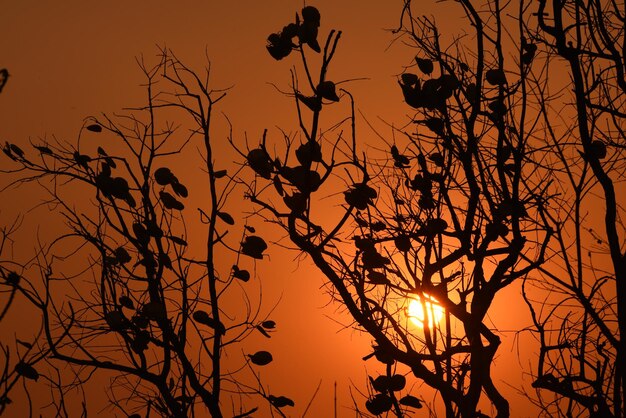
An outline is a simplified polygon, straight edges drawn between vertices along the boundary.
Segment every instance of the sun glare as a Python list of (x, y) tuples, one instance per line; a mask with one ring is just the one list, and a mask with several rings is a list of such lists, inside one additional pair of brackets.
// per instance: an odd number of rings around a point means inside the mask
[(439, 305), (436, 299), (424, 293), (424, 301), (421, 300), (420, 296), (416, 295), (410, 300), (407, 313), (410, 320), (418, 327), (423, 328), (426, 320), (428, 324), (428, 327), (432, 329), (434, 325), (439, 323), (443, 317), (444, 311), (443, 307)]

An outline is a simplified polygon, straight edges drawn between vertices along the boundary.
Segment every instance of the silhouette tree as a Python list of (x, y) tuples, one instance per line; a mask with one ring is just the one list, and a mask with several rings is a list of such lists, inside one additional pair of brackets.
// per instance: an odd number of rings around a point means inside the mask
[[(306, 253), (328, 281), (330, 295), (350, 313), (356, 327), (373, 337), (373, 351), (363, 359), (374, 358), (385, 366), (382, 375), (370, 377), (371, 387), (364, 407), (374, 416), (390, 412), (401, 417), (422, 406), (419, 394), (408, 388), (406, 380), (416, 378), (438, 391), (448, 417), (485, 417), (480, 408), (493, 409), (497, 417), (509, 417), (509, 404), (492, 378), (491, 367), (501, 341), (497, 331), (486, 324), (491, 305), (502, 289), (534, 272), (543, 264), (553, 232), (548, 211), (550, 170), (537, 170), (534, 159), (541, 109), (528, 99), (533, 84), (529, 75), (537, 46), (523, 37), (520, 15), (526, 9), (506, 10), (498, 1), (489, 2), (479, 10), (470, 0), (459, 1), (471, 35), (445, 46), (433, 19), (414, 16), (410, 2), (405, 3), (398, 35), (415, 49), (415, 61), (397, 81), (411, 115), (405, 127), (392, 130), (393, 140), (384, 142), (386, 150), (361, 151), (364, 144), (357, 133), (354, 98), (329, 71), (342, 33), (331, 30), (324, 42), (317, 42), (320, 12), (307, 5), (292, 23), (268, 37), (267, 50), (278, 61), (296, 53), (303, 72), (292, 71), (290, 91), (297, 111), (299, 130), (296, 135), (283, 134), (283, 142), (270, 142), (266, 131), (256, 149), (240, 151), (256, 175), (248, 190), (249, 199), (260, 207), (260, 214), (280, 226), (300, 252)], [(336, 122), (327, 114), (338, 107), (348, 115)], [(513, 22), (519, 29), (517, 35), (504, 29)], [(504, 48), (509, 42), (517, 45), (512, 56)], [(309, 49), (320, 55), (312, 58)]]
[[(550, 251), (551, 262), (544, 265), (537, 280), (529, 281), (524, 294), (532, 312), (536, 336), (540, 346), (534, 386), (539, 389), (540, 403), (551, 416), (624, 417), (626, 370), (626, 255), (624, 251), (624, 208), (622, 199), (624, 171), (624, 101), (626, 97), (624, 11), (623, 3), (588, 1), (545, 2), (539, 0), (534, 18), (525, 29), (531, 39), (541, 45), (545, 56), (545, 84), (540, 90), (550, 168), (558, 186), (559, 198), (549, 216), (555, 231), (556, 245)], [(541, 396), (545, 391), (553, 393), (555, 397)], [(559, 84), (558, 79), (566, 79), (566, 85)]]
[[(209, 88), (209, 69), (200, 77), (168, 51), (162, 49), (159, 63), (152, 68), (139, 61), (145, 78), (146, 105), (121, 116), (89, 118), (81, 129), (76, 143), (59, 141), (37, 143), (27, 150), (8, 142), (4, 145), (5, 163), (12, 159), (11, 186), (24, 189), (29, 182), (39, 184), (50, 196), (43, 206), (61, 214), (64, 224), (58, 236), (39, 249), (30, 261), (20, 264), (11, 257), (10, 240), (16, 228), (2, 230), (0, 271), (3, 300), (2, 319), (11, 315), (8, 306), (19, 298), (39, 313), (42, 330), (31, 339), (0, 342), (4, 361), (0, 411), (11, 411), (9, 392), (21, 381), (44, 379), (58, 391), (52, 407), (56, 416), (87, 416), (87, 406), (73, 410), (68, 394), (75, 389), (80, 390), (94, 377), (111, 380), (108, 386), (109, 408), (133, 417), (148, 416), (187, 417), (208, 414), (213, 417), (250, 416), (260, 408), (260, 400), (282, 417), (281, 408), (294, 404), (288, 397), (264, 391), (257, 369), (273, 361), (270, 352), (241, 344), (254, 332), (269, 338), (276, 325), (249, 296), (246, 283), (255, 276), (253, 261), (262, 259), (267, 246), (251, 225), (238, 223), (228, 211), (236, 184), (213, 152), (218, 145), (212, 136), (211, 119), (214, 109), (227, 93)], [(188, 189), (181, 161), (189, 158), (189, 148), (200, 152), (203, 172)], [(189, 201), (198, 205), (197, 214), (189, 226)], [(181, 125), (193, 127), (186, 132), (167, 121), (175, 116)], [(193, 189), (202, 190), (204, 196), (193, 201)]]
[[(250, 225), (240, 225), (231, 213), (234, 193), (243, 189), (263, 218), (280, 227), (297, 250), (307, 255), (327, 279), (329, 295), (352, 316), (354, 327), (372, 336), (372, 351), (363, 358), (371, 364), (368, 391), (355, 406), (358, 414), (411, 416), (426, 403), (412, 382), (422, 382), (436, 391), (446, 417), (511, 416), (509, 404), (491, 373), (501, 339), (487, 318), (503, 288), (521, 281), (540, 355), (531, 373), (536, 394), (530, 395), (547, 416), (623, 417), (626, 363), (626, 262), (622, 203), (625, 71), (623, 3), (591, 0), (525, 3), (455, 1), (464, 17), (464, 36), (441, 35), (434, 18), (416, 15), (417, 5), (405, 0), (395, 37), (409, 45), (414, 58), (398, 77), (398, 95), (410, 115), (400, 128), (390, 124), (391, 139), (363, 140), (354, 98), (332, 65), (342, 34), (335, 30), (320, 38), (321, 17), (317, 8), (305, 6), (292, 22), (267, 38), (267, 52), (279, 62), (298, 60), (287, 92), (297, 113), (297, 132), (264, 133), (257, 147), (239, 150), (249, 173), (229, 172), (217, 163), (210, 115), (226, 92), (209, 89), (208, 74), (199, 76), (165, 50), (155, 68), (140, 64), (146, 78), (147, 104), (123, 116), (88, 118), (76, 143), (39, 143), (25, 150), (7, 141), (2, 150), (13, 163), (11, 185), (20, 189), (36, 182), (50, 194), (44, 205), (63, 216), (64, 230), (23, 264), (12, 256), (12, 243), (22, 219), (0, 231), (1, 323), (24, 304), (35, 309), (42, 326), (31, 338), (0, 342), (4, 365), (0, 380), (0, 413), (11, 410), (11, 392), (21, 383), (44, 378), (57, 393), (52, 406), (58, 416), (77, 416), (68, 405), (71, 390), (80, 389), (96, 374), (111, 378), (110, 405), (131, 416), (253, 415), (262, 399), (278, 415), (294, 403), (290, 398), (265, 390), (257, 370), (274, 360), (268, 351), (240, 344), (253, 332), (268, 337), (276, 326), (247, 295), (255, 260), (262, 260), (268, 245)], [(204, 185), (187, 184), (185, 170), (176, 168), (196, 141), (204, 162)], [(209, 192), (200, 203), (193, 231), (203, 229), (202, 243), (183, 218), (195, 196), (186, 186)], [(185, 115), (193, 128), (185, 135), (165, 120)], [(9, 74), (0, 69), (0, 92)], [(227, 303), (230, 299), (244, 300), (244, 308)], [(225, 410), (226, 396), (236, 405)]]

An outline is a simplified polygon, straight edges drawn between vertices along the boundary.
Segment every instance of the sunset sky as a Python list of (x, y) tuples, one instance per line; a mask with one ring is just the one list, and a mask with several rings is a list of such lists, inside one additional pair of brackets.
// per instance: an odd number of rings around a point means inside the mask
[[(168, 47), (188, 66), (202, 71), (208, 55), (212, 66), (212, 87), (230, 89), (215, 116), (214, 135), (226, 145), (227, 126), (225, 114), (233, 125), (235, 143), (256, 142), (265, 128), (277, 134), (277, 126), (291, 132), (297, 129), (293, 102), (276, 89), (288, 90), (290, 78), (289, 71), (297, 62), (290, 57), (277, 63), (266, 51), (266, 36), (281, 29), (306, 4), (314, 5), (321, 11), (321, 39), (332, 27), (343, 32), (336, 58), (330, 70), (334, 80), (355, 80), (341, 85), (353, 93), (358, 110), (357, 122), (361, 140), (373, 147), (381, 143), (364, 118), (383, 136), (392, 134), (387, 124), (406, 125), (413, 111), (404, 102), (396, 80), (406, 66), (413, 65), (414, 52), (388, 30), (398, 27), (402, 1), (354, 0), (308, 2), (280, 0), (227, 2), (211, 0), (133, 2), (119, 1), (88, 2), (77, 0), (50, 1), (28, 0), (4, 0), (0, 17), (0, 67), (9, 69), (11, 76), (0, 97), (0, 140), (24, 144), (53, 136), (73, 143), (86, 116), (119, 113), (125, 108), (142, 105), (145, 93), (140, 84), (144, 81), (135, 61), (141, 57), (148, 63), (157, 61), (158, 47)], [(321, 390), (307, 414), (308, 418), (332, 416), (333, 386), (337, 381), (339, 417), (353, 417), (350, 390), (363, 402), (357, 391), (365, 391), (367, 375), (380, 372), (378, 364), (360, 360), (370, 352), (371, 339), (343, 326), (351, 324), (342, 307), (331, 304), (323, 289), (324, 279), (306, 259), (299, 258), (297, 253), (279, 248), (271, 248), (269, 262), (259, 263), (259, 275), (263, 282), (263, 303), (267, 311), (277, 304), (271, 318), (279, 324), (271, 340), (253, 339), (251, 343), (272, 351), (275, 361), (263, 371), (263, 378), (273, 388), (297, 401), (289, 416), (301, 416), (320, 380)], [(512, 332), (529, 323), (528, 314), (515, 284), (496, 299), (490, 318), (502, 332), (503, 341), (493, 372), (511, 403), (512, 417), (536, 417), (536, 412), (519, 391), (530, 390), (531, 377), (523, 376), (534, 356), (528, 338)], [(443, 33), (459, 31), (461, 11), (448, 2), (444, 6), (421, 0), (418, 13), (435, 16)], [(19, 194), (19, 204), (0, 204), (0, 222), (6, 223), (38, 198)], [(191, 183), (194, 167), (185, 167)], [(424, 410), (414, 416), (428, 416)]]

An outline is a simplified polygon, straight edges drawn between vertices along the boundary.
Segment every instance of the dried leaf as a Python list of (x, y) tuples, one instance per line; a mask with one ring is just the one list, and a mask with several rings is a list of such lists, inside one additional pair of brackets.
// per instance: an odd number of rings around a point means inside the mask
[(259, 351), (251, 355), (247, 355), (252, 363), (257, 365), (262, 366), (266, 365), (272, 362), (273, 359), (272, 354), (266, 351)]
[(392, 401), (390, 397), (384, 394), (376, 394), (373, 398), (366, 400), (366, 407), (369, 412), (375, 415), (379, 415), (384, 413), (388, 411), (392, 408)]
[(591, 142), (590, 151), (591, 149), (591, 154), (596, 158), (600, 160), (606, 158), (607, 153), (607, 149), (605, 144), (601, 141), (599, 140), (595, 140)]
[(276, 174), (273, 178), (273, 184), (276, 190), (280, 196), (284, 196), (284, 189), (281, 181), (279, 176), (277, 175)]
[(321, 178), (320, 174), (313, 170), (310, 170), (303, 166), (299, 166), (295, 167), (281, 167), (281, 175), (300, 191), (305, 194), (309, 194), (317, 190), (321, 184)]
[(271, 404), (277, 408), (281, 408), (287, 406), (295, 406), (295, 404), (293, 400), (284, 396), (279, 396), (277, 397), (269, 394), (268, 398)]
[(261, 334), (267, 338), (271, 338), (271, 337), (267, 331), (260, 326), (258, 325), (254, 327), (261, 333)]
[(263, 259), (263, 253), (268, 247), (265, 241), (260, 237), (252, 235), (253, 236), (247, 236), (242, 244), (241, 250), (242, 254), (247, 255), (253, 258), (258, 259)]
[(419, 69), (425, 74), (429, 75), (433, 72), (434, 68), (432, 60), (416, 57), (415, 60), (417, 64)]
[(307, 141), (298, 147), (296, 151), (296, 156), (298, 160), (302, 166), (309, 166), (313, 162), (318, 162), (322, 161), (322, 155), (320, 146), (317, 142), (313, 141)]
[(376, 359), (382, 363), (387, 365), (391, 365), (394, 364), (395, 360), (392, 353), (378, 346), (374, 346), (374, 354)]
[(389, 388), (389, 380), (388, 376), (383, 375), (379, 375), (376, 379), (370, 379), (373, 389), (377, 391), (382, 393), (387, 391)]
[(208, 313), (202, 310), (196, 310), (193, 314), (193, 319), (197, 322), (201, 324), (206, 325), (212, 328), (219, 334), (224, 335), (226, 332), (225, 326), (221, 322), (214, 319), (214, 318), (210, 317)]
[(414, 74), (410, 73), (404, 73), (400, 76), (403, 84), (407, 86), (413, 86), (417, 84), (418, 84), (419, 80), (418, 76)]
[(147, 232), (152, 236), (157, 238), (161, 238), (163, 235), (163, 230), (153, 221), (147, 221)]
[(177, 181), (171, 184), (171, 186), (173, 190), (179, 197), (183, 197), (184, 198), (188, 197), (188, 191), (186, 187), (181, 183)]
[(363, 252), (362, 257), (363, 267), (369, 270), (373, 269), (382, 268), (391, 263), (390, 262), (389, 258), (382, 256), (376, 249), (372, 249)]
[(404, 155), (400, 154), (396, 145), (393, 145), (390, 150), (394, 161), (394, 165), (399, 168), (404, 168), (409, 166), (410, 162), (409, 158)]
[(307, 198), (303, 193), (295, 192), (292, 196), (286, 195), (283, 197), (283, 201), (290, 210), (297, 214), (301, 213), (305, 211), (307, 207)]
[(338, 102), (339, 98), (336, 92), (336, 88), (335, 84), (331, 81), (324, 81), (317, 86), (317, 94), (324, 99), (336, 102)]
[(137, 239), (140, 243), (145, 245), (149, 242), (150, 238), (150, 236), (147, 231), (143, 225), (137, 222), (135, 222), (132, 226), (133, 231)]
[(132, 259), (130, 255), (126, 249), (122, 247), (118, 247), (114, 252), (115, 257), (119, 264), (125, 264), (131, 261)]
[(318, 9), (312, 6), (307, 6), (302, 9), (302, 15), (304, 23), (312, 25), (318, 26), (320, 25), (321, 15)]
[(235, 222), (232, 216), (229, 214), (225, 212), (217, 212), (217, 215), (221, 220), (230, 225), (234, 225), (236, 223)]
[(49, 147), (45, 146), (34, 146), (41, 154), (52, 155), (53, 153), (53, 152)]
[(377, 196), (377, 191), (366, 184), (362, 183), (359, 183), (352, 186), (353, 187), (344, 193), (345, 200), (347, 204), (355, 207), (360, 210), (366, 209), (368, 205), (372, 205), (374, 200)]
[(422, 404), (420, 400), (416, 397), (411, 395), (406, 395), (399, 400), (399, 403), (406, 406), (411, 407), (418, 409), (422, 408)]
[(6, 283), (13, 286), (17, 286), (19, 284), (21, 277), (19, 274), (13, 271), (10, 271), (5, 277), (5, 279)]
[(153, 301), (147, 303), (143, 306), (141, 311), (143, 315), (145, 315), (148, 319), (157, 321), (158, 320), (166, 319), (167, 315), (165, 307), (163, 303), (157, 301)]
[(434, 152), (429, 155), (429, 160), (433, 161), (434, 164), (439, 167), (443, 167), (444, 165), (444, 158), (442, 154), (438, 152)]
[(377, 285), (386, 285), (390, 284), (390, 282), (387, 278), (385, 274), (386, 273), (375, 271), (370, 271), (367, 275), (367, 277), (369, 281), (369, 283)]
[(105, 321), (110, 327), (114, 331), (122, 331), (128, 328), (129, 324), (128, 320), (121, 311), (114, 310), (106, 313), (104, 317)]
[(171, 259), (167, 253), (160, 253), (158, 259), (159, 257), (159, 263), (164, 267), (171, 270), (173, 269), (173, 267)]
[(167, 236), (167, 238), (176, 244), (183, 246), (188, 246), (187, 241), (179, 237), (173, 236)]
[[(77, 151), (73, 152), (73, 157), (77, 164), (83, 168), (86, 169), (88, 168), (88, 163), (89, 163), (93, 160), (87, 155), (81, 154)], [(15, 145), (11, 144), (12, 148)]]
[(445, 128), (445, 124), (443, 119), (434, 117), (427, 119), (424, 123), (424, 125), (437, 135), (444, 136)]
[(403, 390), (406, 384), (406, 379), (404, 375), (399, 374), (395, 374), (389, 378), (388, 389), (392, 391), (399, 391)]
[(394, 243), (397, 249), (402, 252), (406, 252), (408, 251), (412, 248), (411, 245), (411, 241), (409, 236), (405, 235), (400, 235), (394, 238)]
[(39, 374), (35, 368), (31, 365), (23, 361), (19, 361), (15, 366), (15, 370), (19, 375), (24, 377), (28, 379), (37, 381), (39, 377)]
[(120, 305), (126, 308), (130, 309), (134, 309), (134, 304), (130, 297), (124, 295), (119, 297), (119, 301)]
[(432, 218), (427, 221), (423, 229), (427, 236), (432, 236), (443, 233), (448, 227), (448, 223), (444, 219), (438, 218)]
[(280, 32), (270, 34), (267, 39), (267, 44), (266, 48), (272, 57), (277, 60), (280, 60), (288, 56), (291, 52), (294, 46), (289, 35)]
[(177, 182), (177, 179), (168, 167), (162, 167), (154, 171), (154, 178), (156, 182), (160, 185), (164, 186), (172, 183)]
[(322, 107), (321, 99), (319, 97), (315, 96), (310, 96), (312, 97), (302, 95), (301, 93), (296, 93), (296, 95), (297, 99), (310, 109), (310, 110), (314, 112), (318, 112), (321, 111)]
[(318, 30), (320, 23), (320, 16), (319, 12), (315, 7), (307, 6), (302, 9), (303, 21), (298, 28), (298, 37), (301, 44), (306, 44), (317, 53), (321, 52), (320, 46), (317, 40)]
[(274, 329), (276, 325), (275, 321), (271, 320), (266, 320), (261, 323), (261, 326), (266, 329)]
[(491, 69), (485, 72), (485, 77), (486, 81), (490, 84), (494, 86), (498, 86), (502, 85), (507, 84), (506, 75), (502, 69)]
[(149, 320), (145, 316), (139, 315), (135, 315), (132, 319), (132, 323), (136, 326), (141, 329), (145, 329), (147, 328), (149, 324)]
[(184, 204), (176, 199), (175, 197), (168, 193), (164, 191), (160, 191), (159, 194), (160, 199), (164, 207), (168, 209), (183, 210), (184, 208)]
[(135, 337), (130, 344), (131, 348), (135, 353), (140, 354), (147, 349), (150, 341), (150, 335), (147, 331), (142, 331), (137, 333)]
[(250, 281), (248, 280), (252, 277), (249, 271), (244, 269), (241, 269), (236, 265), (232, 267), (234, 271), (233, 276), (234, 277), (245, 282)]
[(116, 177), (104, 182), (103, 185), (103, 193), (108, 194), (115, 198), (123, 200), (127, 199), (130, 194), (130, 189), (127, 181), (122, 177)]
[(28, 349), (32, 349), (33, 345), (31, 343), (24, 341), (21, 340), (16, 338), (15, 342), (23, 346)]
[(257, 148), (250, 151), (247, 156), (247, 161), (249, 166), (260, 176), (267, 179), (270, 179), (273, 171), (273, 165), (271, 160), (269, 156), (265, 150), (261, 148)]
[(387, 225), (382, 221), (378, 221), (371, 224), (370, 223), (370, 228), (375, 232), (379, 232), (383, 231), (387, 229)]

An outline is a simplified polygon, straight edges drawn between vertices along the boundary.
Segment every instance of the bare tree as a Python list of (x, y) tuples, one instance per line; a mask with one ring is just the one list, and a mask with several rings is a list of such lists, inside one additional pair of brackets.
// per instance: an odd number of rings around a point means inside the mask
[[(406, 381), (415, 378), (436, 390), (449, 418), (485, 416), (480, 408), (492, 409), (497, 417), (509, 417), (509, 404), (491, 376), (491, 366), (501, 341), (497, 331), (489, 327), (486, 317), (495, 298), (503, 288), (535, 271), (543, 263), (552, 232), (547, 212), (549, 172), (537, 170), (533, 160), (537, 125), (542, 117), (541, 109), (528, 99), (533, 84), (528, 79), (537, 45), (523, 38), (520, 16), (526, 9), (506, 9), (496, 0), (477, 8), (471, 1), (459, 1), (469, 33), (465, 38), (453, 38), (445, 45), (432, 18), (414, 16), (410, 1), (405, 3), (398, 35), (414, 48), (415, 62), (397, 80), (405, 101), (413, 112), (403, 129), (393, 129), (393, 140), (384, 140), (384, 151), (370, 143), (370, 152), (363, 152), (364, 142), (358, 138), (354, 99), (329, 72), (342, 32), (330, 31), (324, 42), (318, 43), (319, 11), (306, 6), (296, 20), (268, 38), (268, 52), (279, 61), (294, 53), (302, 63), (303, 72), (292, 71), (290, 90), (297, 110), (299, 131), (295, 134), (282, 133), (283, 141), (269, 141), (267, 131), (256, 149), (241, 151), (256, 176), (247, 193), (266, 218), (280, 225), (298, 250), (306, 254), (327, 278), (331, 296), (349, 312), (356, 327), (372, 336), (374, 350), (363, 359), (374, 358), (385, 365), (383, 374), (370, 377), (371, 387), (365, 407), (373, 415), (392, 413), (400, 417), (423, 405)], [(512, 41), (518, 46), (513, 55), (506, 53), (505, 46)], [(342, 115), (337, 123), (329, 115), (336, 108)], [(518, 31), (505, 31), (513, 22)], [(309, 49), (321, 55), (312, 59)]]
[[(82, 127), (76, 144), (59, 140), (34, 144), (28, 150), (7, 142), (2, 150), (14, 165), (8, 172), (11, 187), (25, 191), (30, 182), (42, 186), (50, 198), (41, 205), (62, 217), (65, 229), (30, 260), (19, 264), (7, 251), (12, 230), (3, 231), (0, 275), (3, 279), (3, 317), (14, 298), (22, 298), (41, 317), (41, 332), (30, 341), (1, 342), (4, 361), (0, 411), (11, 411), (9, 392), (19, 382), (43, 377), (58, 392), (52, 407), (56, 416), (79, 416), (68, 407), (70, 390), (83, 388), (94, 375), (109, 379), (109, 407), (132, 417), (149, 416), (186, 417), (197, 416), (250, 416), (264, 404), (283, 417), (280, 408), (294, 404), (289, 398), (267, 393), (259, 379), (258, 368), (272, 362), (271, 353), (241, 344), (253, 332), (269, 337), (275, 326), (248, 291), (246, 282), (255, 278), (254, 262), (263, 259), (267, 245), (249, 224), (237, 224), (228, 209), (237, 185), (213, 152), (221, 145), (212, 137), (211, 119), (214, 109), (226, 93), (209, 87), (210, 66), (203, 75), (191, 71), (168, 50), (162, 50), (158, 64), (152, 68), (139, 61), (145, 80), (146, 104), (121, 116), (89, 118)], [(196, 191), (198, 208), (189, 217), (190, 194), (184, 162), (199, 151), (203, 176), (196, 176), (191, 191)], [(167, 121), (176, 118), (180, 126)], [(88, 405), (82, 405), (85, 417)]]
[(550, 416), (624, 417), (626, 377), (626, 263), (623, 198), (625, 118), (624, 107), (626, 96), (625, 11), (623, 2), (580, 1), (548, 2), (539, 0), (534, 6), (535, 18), (529, 19), (525, 31), (541, 48), (546, 61), (544, 86), (541, 90), (546, 142), (549, 149), (549, 165), (559, 188), (559, 198), (550, 214), (550, 221), (554, 225), (556, 244), (550, 251), (551, 262), (543, 266), (541, 275), (526, 286), (525, 296), (533, 315), (536, 336), (541, 348), (534, 385), (539, 391), (541, 404)]
[[(464, 14), (462, 35), (441, 34), (434, 18), (417, 15), (418, 6), (406, 0), (395, 35), (416, 57), (397, 79), (409, 116), (400, 128), (390, 125), (391, 138), (365, 144), (355, 110), (355, 100), (331, 65), (340, 46), (341, 31), (319, 37), (320, 11), (308, 5), (290, 23), (268, 37), (267, 51), (278, 61), (297, 59), (287, 94), (297, 111), (296, 133), (265, 131), (257, 147), (239, 150), (254, 178), (216, 166), (210, 129), (211, 113), (225, 92), (209, 90), (208, 78), (198, 76), (166, 51), (155, 69), (144, 66), (148, 104), (125, 116), (88, 119), (75, 145), (61, 142), (35, 144), (32, 151), (7, 142), (3, 151), (14, 163), (17, 189), (37, 182), (49, 192), (48, 208), (64, 215), (66, 231), (24, 263), (8, 255), (18, 222), (0, 232), (1, 320), (7, 317), (19, 301), (38, 309), (42, 326), (30, 340), (1, 341), (4, 365), (0, 381), (0, 413), (11, 408), (9, 394), (18, 384), (44, 377), (58, 395), (52, 404), (57, 416), (69, 416), (68, 391), (82, 387), (96, 370), (111, 375), (110, 404), (131, 415), (193, 416), (207, 410), (212, 416), (253, 414), (258, 403), (247, 395), (261, 396), (277, 415), (294, 401), (265, 391), (255, 369), (273, 360), (268, 351), (241, 349), (240, 343), (253, 331), (268, 336), (275, 326), (248, 297), (245, 284), (254, 274), (250, 261), (262, 259), (268, 244), (249, 225), (236, 225), (226, 206), (241, 180), (262, 217), (281, 228), (297, 250), (307, 255), (326, 277), (330, 296), (352, 316), (354, 326), (372, 337), (372, 351), (363, 358), (382, 370), (370, 376), (364, 406), (371, 415), (410, 415), (425, 403), (412, 382), (422, 382), (434, 389), (447, 417), (510, 416), (509, 403), (492, 377), (492, 367), (501, 339), (486, 319), (503, 288), (521, 280), (539, 350), (531, 398), (550, 416), (623, 417), (626, 364), (626, 269), (622, 193), (624, 172), (625, 15), (624, 2), (575, 1), (525, 3), (450, 1)], [(197, 214), (205, 234), (201, 251), (189, 243), (196, 241), (183, 216), (191, 198), (176, 164), (198, 139), (208, 194)], [(181, 113), (191, 118), (192, 130), (184, 134), (160, 118)], [(227, 298), (243, 298), (245, 309), (232, 309)], [(63, 364), (71, 364), (72, 376), (54, 370)], [(84, 141), (106, 137), (97, 149)], [(234, 399), (234, 407), (225, 411), (225, 396)], [(9, 73), (0, 71), (0, 91)], [(233, 263), (217, 262), (231, 254)], [(359, 400), (356, 413), (366, 416)], [(241, 236), (226, 235), (237, 227)]]

